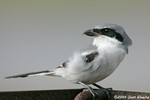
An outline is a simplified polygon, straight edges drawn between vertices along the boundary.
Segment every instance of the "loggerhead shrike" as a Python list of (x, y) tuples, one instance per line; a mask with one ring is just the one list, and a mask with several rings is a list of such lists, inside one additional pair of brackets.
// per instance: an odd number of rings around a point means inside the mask
[(50, 76), (59, 76), (64, 78), (74, 83), (83, 85), (84, 86), (90, 91), (93, 96), (95, 96), (95, 94), (93, 90), (89, 85), (91, 84), (97, 87), (100, 87), (95, 83), (102, 80), (114, 72), (114, 71), (123, 59), (128, 52), (128, 45), (129, 47), (132, 43), (131, 39), (128, 36), (123, 28), (123, 27), (120, 26), (115, 24), (108, 23), (103, 25), (97, 26), (95, 28), (88, 30), (83, 33), (84, 34), (88, 36), (93, 37), (94, 39), (93, 43), (87, 49), (81, 50), (74, 52), (73, 56), (71, 57), (66, 61), (60, 65), (55, 69), (50, 71), (49, 70), (37, 72), (33, 72), (24, 74), (6, 77), (7, 78), (15, 78), (22, 77), (22, 78), (30, 76), (43, 76), (41, 75)]

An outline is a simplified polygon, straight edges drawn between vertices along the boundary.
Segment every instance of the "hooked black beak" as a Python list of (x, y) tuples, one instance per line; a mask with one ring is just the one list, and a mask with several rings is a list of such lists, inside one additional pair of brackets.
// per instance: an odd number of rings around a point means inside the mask
[(99, 33), (94, 31), (94, 29), (91, 29), (86, 31), (82, 34), (84, 34), (88, 36), (96, 36), (101, 35)]

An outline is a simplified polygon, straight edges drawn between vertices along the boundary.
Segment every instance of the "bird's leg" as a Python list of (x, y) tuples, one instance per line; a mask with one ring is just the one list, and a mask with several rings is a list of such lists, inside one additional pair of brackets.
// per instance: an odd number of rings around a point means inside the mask
[(112, 98), (111, 97), (110, 90), (111, 92), (112, 88), (105, 88), (95, 83), (93, 84), (91, 84), (98, 88), (103, 90), (106, 94), (108, 98), (108, 100)]
[(103, 87), (95, 83), (93, 84), (91, 84), (100, 89), (105, 89)]
[(96, 100), (96, 92), (89, 86), (82, 82), (77, 82), (87, 88), (90, 93), (92, 94), (93, 98), (93, 100)]
[(112, 88), (105, 88), (95, 83), (93, 84), (91, 84), (100, 89), (102, 89), (113, 90)]

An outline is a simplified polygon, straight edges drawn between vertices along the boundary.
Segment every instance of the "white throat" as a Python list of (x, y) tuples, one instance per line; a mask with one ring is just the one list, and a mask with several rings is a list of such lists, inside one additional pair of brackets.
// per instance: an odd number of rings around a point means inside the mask
[(119, 46), (123, 44), (114, 38), (112, 38), (105, 36), (100, 35), (100, 36), (94, 38), (93, 45), (98, 47), (99, 48), (104, 48), (108, 46), (110, 47)]

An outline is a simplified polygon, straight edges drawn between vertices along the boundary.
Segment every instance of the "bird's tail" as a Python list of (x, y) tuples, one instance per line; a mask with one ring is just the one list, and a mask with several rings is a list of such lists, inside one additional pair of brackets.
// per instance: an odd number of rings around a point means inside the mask
[(55, 76), (55, 73), (52, 71), (46, 70), (44, 71), (32, 72), (18, 75), (11, 76), (5, 77), (6, 79), (11, 78), (23, 78), (31, 76), (47, 76), (47, 75), (51, 76)]

